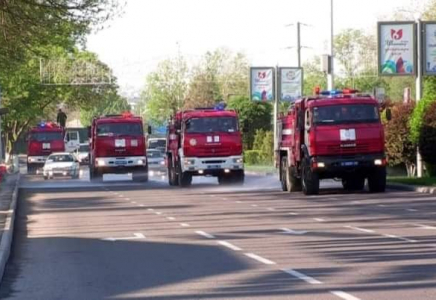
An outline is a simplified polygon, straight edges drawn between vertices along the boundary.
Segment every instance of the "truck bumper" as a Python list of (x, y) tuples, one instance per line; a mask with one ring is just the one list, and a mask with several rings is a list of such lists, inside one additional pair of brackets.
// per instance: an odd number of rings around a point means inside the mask
[(46, 160), (48, 156), (28, 156), (27, 158), (27, 162), (28, 164), (39, 165), (43, 166), (44, 165)]
[(127, 173), (125, 172), (131, 169), (132, 170), (146, 168), (147, 166), (147, 160), (145, 156), (134, 156), (132, 157), (101, 157), (95, 158), (94, 167), (105, 172), (122, 173)]
[(386, 160), (385, 156), (382, 152), (381, 154), (370, 154), (351, 156), (320, 156), (311, 158), (311, 166), (312, 170), (320, 175), (320, 178), (342, 178), (352, 173), (356, 173), (365, 177), (374, 170), (378, 168), (382, 168), (386, 167)]
[(221, 174), (243, 171), (244, 167), (243, 160), (243, 155), (238, 156), (220, 157), (184, 157), (182, 163), (182, 171), (191, 173), (193, 175), (210, 175), (217, 176)]

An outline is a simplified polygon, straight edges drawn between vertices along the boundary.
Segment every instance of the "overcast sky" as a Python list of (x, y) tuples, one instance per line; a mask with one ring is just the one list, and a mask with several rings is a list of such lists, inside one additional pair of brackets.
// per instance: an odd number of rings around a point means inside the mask
[[(140, 91), (144, 84), (146, 75), (153, 70), (158, 62), (166, 58), (175, 57), (179, 51), (190, 61), (197, 59), (205, 52), (220, 47), (226, 47), (234, 51), (242, 51), (247, 55), (253, 65), (283, 65), (292, 66), (296, 64), (296, 49), (285, 49), (296, 44), (296, 28), (284, 26), (299, 21), (310, 25), (301, 29), (302, 45), (308, 47), (302, 50), (303, 60), (325, 52), (325, 47), (330, 35), (330, 0), (127, 0), (124, 14), (109, 23), (109, 27), (88, 38), (88, 50), (96, 52), (102, 60), (113, 69), (123, 92)], [(376, 21), (385, 18), (401, 7), (408, 7), (412, 0), (334, 0), (334, 29), (336, 33), (346, 28), (361, 28), (376, 33)]]

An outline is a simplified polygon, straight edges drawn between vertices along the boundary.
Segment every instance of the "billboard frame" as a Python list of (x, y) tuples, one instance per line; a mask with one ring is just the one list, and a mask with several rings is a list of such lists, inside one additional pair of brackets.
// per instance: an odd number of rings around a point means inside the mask
[(300, 98), (304, 97), (304, 69), (301, 67), (278, 67), (277, 74), (277, 93), (278, 101), (281, 102), (287, 102), (291, 103), (298, 99), (298, 98), (293, 101), (291, 100), (286, 100), (282, 99), (282, 82), (281, 71), (284, 69), (296, 70), (300, 70), (301, 72), (301, 94)]
[(436, 21), (421, 21), (422, 30), (421, 34), (422, 34), (421, 38), (422, 44), (422, 74), (426, 76), (434, 76), (436, 75), (436, 71), (432, 72), (427, 72), (426, 64), (427, 62), (427, 46), (426, 27), (428, 24), (431, 25), (436, 25)]
[(250, 79), (249, 86), (249, 97), (250, 101), (263, 102), (262, 100), (258, 101), (259, 100), (253, 100), (252, 95), (253, 92), (252, 79), (253, 70), (271, 70), (272, 72), (272, 92), (273, 98), (274, 99), (265, 101), (266, 102), (274, 103), (277, 99), (276, 90), (276, 69), (277, 68), (268, 66), (262, 67), (257, 66), (255, 67), (250, 67), (249, 70), (249, 81)]

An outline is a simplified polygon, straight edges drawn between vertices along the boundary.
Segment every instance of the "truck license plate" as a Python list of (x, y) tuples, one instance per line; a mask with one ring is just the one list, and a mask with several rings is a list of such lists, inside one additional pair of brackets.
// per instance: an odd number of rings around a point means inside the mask
[(208, 169), (219, 169), (222, 167), (219, 165), (210, 165), (209, 164)]
[(357, 166), (358, 164), (358, 162), (354, 161), (350, 161), (352, 162), (343, 162), (342, 161), (341, 166)]
[(125, 165), (128, 163), (125, 161), (115, 161), (115, 164), (118, 165)]

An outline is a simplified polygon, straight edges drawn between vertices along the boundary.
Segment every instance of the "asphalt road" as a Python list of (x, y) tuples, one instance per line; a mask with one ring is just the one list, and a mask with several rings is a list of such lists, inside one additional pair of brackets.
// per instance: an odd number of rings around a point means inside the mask
[(196, 180), (190, 189), (171, 188), (159, 178), (144, 185), (109, 177), (102, 183), (89, 183), (85, 177), (78, 180), (60, 180), (44, 182), (39, 177), (26, 177), (22, 185), (13, 254), (0, 289), (0, 299), (64, 300), (75, 299), (166, 299), (176, 300), (207, 299), (250, 299), (357, 300), (417, 300), (436, 299), (436, 204), (434, 196), (409, 192), (390, 192), (383, 194), (347, 194), (330, 182), (319, 196), (306, 197), (299, 193), (291, 195), (281, 192), (276, 178), (248, 176), (246, 185), (241, 188), (220, 187), (211, 179)]

